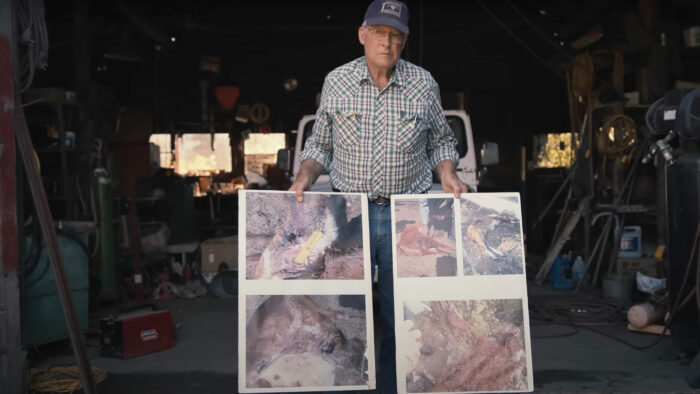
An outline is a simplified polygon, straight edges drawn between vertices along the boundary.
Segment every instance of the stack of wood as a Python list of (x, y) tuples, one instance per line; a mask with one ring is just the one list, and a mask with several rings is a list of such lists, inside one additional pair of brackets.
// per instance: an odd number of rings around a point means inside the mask
[[(654, 305), (650, 303), (643, 303), (632, 306), (627, 312), (628, 326), (628, 330), (633, 331), (657, 334), (664, 332), (664, 327), (663, 323), (666, 312), (666, 306)], [(666, 330), (664, 335), (670, 335), (670, 330)]]

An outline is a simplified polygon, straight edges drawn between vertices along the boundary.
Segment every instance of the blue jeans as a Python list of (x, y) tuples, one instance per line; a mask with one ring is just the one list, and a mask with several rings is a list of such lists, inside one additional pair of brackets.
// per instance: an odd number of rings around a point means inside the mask
[(377, 368), (377, 387), (380, 393), (392, 394), (397, 392), (396, 379), (396, 368), (394, 324), (394, 308), (392, 262), (391, 205), (379, 205), (369, 202), (369, 213), (370, 247), (372, 266), (378, 266), (378, 281), (377, 285), (380, 317), (383, 332)]

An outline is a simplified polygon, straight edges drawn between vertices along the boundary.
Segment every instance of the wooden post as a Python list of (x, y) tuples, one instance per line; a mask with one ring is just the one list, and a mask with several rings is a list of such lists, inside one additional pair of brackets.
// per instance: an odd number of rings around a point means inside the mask
[(81, 127), (81, 139), (87, 141), (91, 141), (93, 136), (93, 118), (95, 102), (92, 92), (91, 53), (91, 39), (92, 35), (88, 25), (88, 4), (87, 0), (74, 0), (73, 5), (74, 41), (74, 74), (76, 97), (76, 101)]
[(589, 196), (581, 199), (580, 203), (576, 210), (572, 215), (564, 228), (555, 241), (553, 246), (549, 249), (545, 258), (535, 278), (535, 282), (538, 286), (544, 281), (548, 274), (556, 257), (559, 253), (578, 223), (585, 213), (589, 211), (588, 206), (590, 200)]
[[(76, 310), (62, 255), (59, 249), (58, 239), (55, 230), (55, 225), (52, 218), (37, 162), (35, 158), (33, 147), (23, 109), (19, 107), (13, 108), (15, 120), (15, 134), (17, 149), (20, 153), (27, 177), (34, 204), (36, 215), (46, 247), (47, 252), (52, 268), (65, 319), (79, 371), (84, 393), (89, 394), (97, 393), (96, 385), (91, 370), (82, 332)], [(15, 103), (21, 103), (20, 91), (15, 91)]]
[[(646, 104), (653, 101), (652, 82), (653, 77), (651, 69), (648, 64), (647, 66), (638, 69), (636, 76), (636, 83), (639, 94), (639, 100), (640, 104)], [(656, 14), (658, 6), (657, 0), (638, 0), (638, 9), (643, 23), (648, 32), (654, 27), (656, 19)]]
[[(624, 60), (622, 51), (617, 50), (613, 52), (612, 87), (620, 97), (624, 97)], [(614, 114), (624, 114), (624, 101), (619, 101), (621, 102), (616, 102), (613, 106)]]
[(14, 81), (13, 54), (14, 44), (12, 2), (0, 0), (0, 392), (13, 394), (24, 392), (22, 385), (23, 381), (24, 361), (21, 349), (20, 300), (18, 281), (18, 233), (17, 216), (16, 151), (14, 133)]

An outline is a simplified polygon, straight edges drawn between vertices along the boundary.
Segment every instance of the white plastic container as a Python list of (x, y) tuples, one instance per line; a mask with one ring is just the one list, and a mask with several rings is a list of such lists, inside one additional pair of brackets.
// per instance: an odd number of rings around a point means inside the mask
[(642, 258), (642, 250), (641, 245), (642, 239), (641, 226), (625, 226), (623, 230), (618, 255), (618, 257), (625, 258)]

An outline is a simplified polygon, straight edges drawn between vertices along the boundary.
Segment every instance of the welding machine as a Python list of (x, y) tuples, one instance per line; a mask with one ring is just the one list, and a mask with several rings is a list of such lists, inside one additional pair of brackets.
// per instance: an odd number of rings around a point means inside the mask
[(148, 310), (144, 311), (133, 311), (123, 314), (113, 315), (100, 321), (100, 346), (102, 355), (124, 358), (124, 359), (159, 351), (173, 347), (174, 343), (174, 326), (171, 314), (168, 310), (159, 311)]

